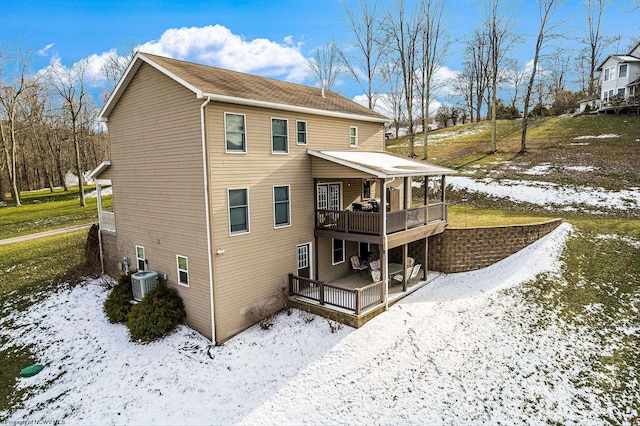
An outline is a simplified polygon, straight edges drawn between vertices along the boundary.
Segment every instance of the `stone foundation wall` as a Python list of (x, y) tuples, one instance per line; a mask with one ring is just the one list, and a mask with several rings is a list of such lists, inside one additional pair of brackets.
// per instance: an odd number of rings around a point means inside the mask
[(505, 258), (527, 246), (550, 232), (562, 223), (562, 219), (556, 219), (538, 224), (471, 228), (448, 228), (442, 233), (429, 238), (429, 257), (428, 262), (429, 270), (433, 270), (448, 273), (462, 272), (484, 268)]

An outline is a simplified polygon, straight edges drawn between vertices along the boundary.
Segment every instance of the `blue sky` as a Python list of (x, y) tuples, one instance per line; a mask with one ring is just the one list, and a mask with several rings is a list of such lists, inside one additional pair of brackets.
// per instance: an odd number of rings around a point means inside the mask
[[(332, 40), (343, 47), (350, 35), (341, 20), (344, 15), (343, 2), (339, 0), (287, 0), (269, 1), (227, 0), (187, 1), (57, 1), (3, 0), (0, 42), (10, 45), (17, 45), (41, 52), (32, 68), (36, 71), (57, 60), (66, 67), (89, 56), (97, 65), (105, 52), (131, 44), (143, 45), (149, 52), (241, 71), (309, 84), (314, 82), (306, 76), (305, 59), (311, 55), (314, 49)], [(623, 36), (618, 49), (625, 50), (632, 36), (640, 35), (640, 9), (631, 12), (630, 0), (611, 0), (603, 24), (604, 34)], [(454, 40), (459, 40), (479, 24), (482, 14), (482, 0), (448, 0), (447, 26)], [(524, 63), (532, 59), (538, 19), (536, 1), (522, 0), (515, 16), (517, 23), (515, 31), (523, 36), (524, 42), (512, 54)], [(568, 20), (564, 28), (571, 38), (581, 36), (585, 23), (585, 0), (567, 0), (561, 15)], [(460, 43), (453, 43), (444, 66), (445, 71), (460, 70), (462, 60)], [(345, 78), (335, 89), (351, 99), (359, 94), (356, 86)], [(389, 7), (391, 0), (379, 0), (381, 8)], [(358, 1), (352, 0), (347, 3), (355, 7)]]

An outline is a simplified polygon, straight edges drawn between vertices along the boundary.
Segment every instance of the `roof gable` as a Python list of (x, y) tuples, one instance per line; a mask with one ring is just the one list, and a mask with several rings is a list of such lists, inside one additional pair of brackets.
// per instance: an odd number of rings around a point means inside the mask
[(296, 111), (347, 118), (355, 118), (367, 121), (384, 122), (391, 121), (386, 117), (333, 92), (316, 88), (248, 74), (163, 57), (144, 53), (137, 53), (100, 114), (101, 119), (106, 120), (134, 75), (142, 63), (147, 63), (193, 92), (199, 98), (208, 98), (223, 102)]

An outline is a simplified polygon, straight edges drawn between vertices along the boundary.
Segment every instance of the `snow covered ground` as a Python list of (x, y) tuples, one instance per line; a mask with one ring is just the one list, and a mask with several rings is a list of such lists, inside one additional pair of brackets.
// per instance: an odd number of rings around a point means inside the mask
[(602, 188), (586, 187), (572, 187), (560, 185), (551, 182), (514, 180), (505, 179), (498, 181), (489, 178), (478, 180), (462, 176), (447, 177), (447, 183), (452, 185), (454, 189), (464, 189), (493, 196), (507, 198), (516, 202), (527, 202), (544, 206), (552, 206), (566, 210), (573, 210), (579, 204), (602, 209), (609, 209), (613, 208), (623, 210), (640, 209), (640, 188), (630, 188), (626, 190), (614, 191), (609, 191)]
[(56, 293), (25, 311), (0, 320), (0, 330), (17, 346), (34, 344), (34, 354), (47, 367), (35, 377), (20, 380), (20, 386), (32, 389), (32, 395), (8, 421), (64, 420), (65, 424), (301, 424), (389, 424), (570, 423), (593, 424), (611, 407), (593, 403), (595, 392), (588, 387), (576, 388), (571, 380), (586, 368), (575, 355), (601, 351), (575, 331), (570, 334), (550, 320), (546, 328), (535, 325), (549, 313), (524, 305), (516, 292), (499, 290), (517, 287), (541, 273), (557, 274), (560, 264), (557, 258), (572, 228), (568, 223), (513, 256), (480, 271), (443, 276), (356, 330), (345, 326), (333, 334), (325, 319), (295, 310), (291, 315), (282, 312), (269, 332), (255, 326), (219, 347), (210, 347), (208, 340), (186, 327), (161, 341), (145, 345), (130, 343), (125, 326), (109, 324), (101, 311), (107, 292), (104, 283), (98, 279)]

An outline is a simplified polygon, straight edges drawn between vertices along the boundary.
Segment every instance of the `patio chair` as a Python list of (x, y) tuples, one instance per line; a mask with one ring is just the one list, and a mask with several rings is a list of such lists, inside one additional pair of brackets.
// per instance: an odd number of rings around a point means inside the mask
[(413, 279), (417, 277), (419, 273), (422, 266), (421, 264), (416, 264), (413, 268), (412, 272), (410, 276), (410, 279)]
[(415, 263), (415, 259), (411, 257), (407, 257), (407, 267), (413, 267)]
[(356, 271), (360, 272), (369, 268), (367, 265), (361, 264), (359, 257), (355, 255), (350, 258), (352, 268), (355, 272)]
[[(404, 275), (402, 274), (397, 274), (393, 276), (392, 275), (392, 279), (396, 280), (402, 283), (403, 281), (404, 283)], [(412, 267), (408, 267), (406, 270), (406, 275), (407, 277), (411, 277), (412, 272), (414, 268)]]
[(372, 280), (374, 283), (377, 282), (381, 281), (381, 272), (379, 269), (377, 270), (372, 269), (370, 272), (371, 274)]
[(378, 270), (378, 272), (381, 268), (380, 260), (378, 259), (379, 260), (374, 260), (369, 263), (369, 268), (372, 270)]

